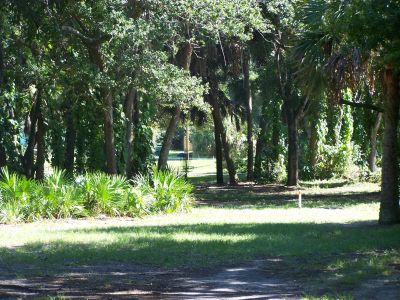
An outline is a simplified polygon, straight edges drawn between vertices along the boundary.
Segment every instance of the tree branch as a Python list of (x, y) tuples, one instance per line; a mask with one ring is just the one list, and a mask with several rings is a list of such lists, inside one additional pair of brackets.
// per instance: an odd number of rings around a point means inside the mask
[(384, 113), (384, 109), (380, 107), (374, 105), (361, 103), (357, 103), (345, 100), (342, 98), (341, 98), (339, 103), (342, 105), (348, 105), (354, 107), (368, 109), (383, 113)]
[(296, 116), (297, 121), (299, 121), (304, 117), (308, 110), (310, 106), (311, 102), (309, 98), (309, 96), (307, 96), (303, 101), (296, 112), (295, 118)]
[(85, 35), (71, 26), (64, 26), (66, 25), (62, 26), (62, 30), (78, 37), (82, 40), (82, 42), (88, 46), (98, 46), (103, 43), (108, 41), (112, 38), (110, 34), (104, 34), (99, 37), (95, 38), (89, 37)]

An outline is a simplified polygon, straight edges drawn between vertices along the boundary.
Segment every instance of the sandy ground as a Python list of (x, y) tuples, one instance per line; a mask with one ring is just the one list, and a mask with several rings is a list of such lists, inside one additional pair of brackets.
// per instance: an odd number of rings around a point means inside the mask
[(39, 270), (28, 270), (32, 275), (25, 278), (18, 278), (9, 270), (1, 269), (0, 284), (0, 295), (4, 298), (13, 298), (17, 297), (32, 298), (43, 296), (62, 296), (66, 297), (96, 299), (101, 298), (174, 299), (299, 299), (301, 295), (301, 288), (295, 281), (282, 278), (270, 270), (269, 266), (272, 261), (266, 260), (256, 260), (246, 265), (215, 270), (197, 270), (196, 272), (188, 270), (173, 270), (151, 269), (122, 263), (66, 268), (59, 270), (52, 270), (53, 275), (42, 275)]

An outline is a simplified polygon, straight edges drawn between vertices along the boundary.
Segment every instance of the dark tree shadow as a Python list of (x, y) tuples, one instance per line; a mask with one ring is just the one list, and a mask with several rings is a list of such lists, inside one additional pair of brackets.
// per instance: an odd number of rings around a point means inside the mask
[[(0, 248), (0, 255), (0, 293), (32, 293), (36, 295), (49, 293), (53, 295), (60, 291), (69, 296), (86, 296), (92, 294), (104, 295), (107, 293), (130, 290), (129, 296), (139, 293), (149, 292), (153, 297), (157, 294), (200, 292), (211, 297), (225, 297), (229, 295), (264, 295), (264, 299), (268, 299), (266, 291), (268, 285), (272, 296), (286, 295), (299, 292), (290, 282), (295, 279), (300, 280), (309, 280), (311, 275), (319, 278), (332, 262), (339, 257), (351, 258), (355, 255), (400, 248), (400, 239), (392, 238), (400, 234), (400, 226), (382, 227), (369, 223), (346, 226), (339, 224), (266, 224), (239, 223), (237, 224), (198, 224), (184, 225), (112, 227), (64, 230), (83, 237), (77, 241), (67, 241), (63, 240), (40, 243), (33, 243), (13, 248)], [(236, 270), (250, 268), (249, 275), (256, 271), (256, 277), (251, 278), (251, 283), (261, 288), (250, 293), (233, 286), (241, 275), (223, 276), (217, 274), (235, 274), (221, 269), (236, 266), (245, 266)], [(230, 291), (216, 288), (213, 284), (218, 281), (233, 285)], [(85, 241), (85, 237), (96, 233), (102, 240), (93, 242)], [(248, 264), (256, 259), (264, 262), (252, 271)], [(276, 263), (267, 262), (267, 258), (276, 258)], [(313, 263), (318, 265), (313, 274), (311, 266)], [(330, 280), (326, 275), (325, 283)]]

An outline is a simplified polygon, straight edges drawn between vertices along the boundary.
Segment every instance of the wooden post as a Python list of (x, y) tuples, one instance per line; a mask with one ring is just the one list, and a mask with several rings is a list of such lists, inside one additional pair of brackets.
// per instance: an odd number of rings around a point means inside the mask
[(298, 207), (301, 208), (302, 208), (302, 194), (300, 190), (298, 192)]

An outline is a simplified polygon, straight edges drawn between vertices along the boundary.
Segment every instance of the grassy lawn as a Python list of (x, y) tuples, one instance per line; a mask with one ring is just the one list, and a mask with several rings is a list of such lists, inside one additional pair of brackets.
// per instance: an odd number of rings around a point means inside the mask
[(378, 214), (377, 191), (379, 186), (372, 184), (354, 184), (345, 186), (325, 187), (314, 186), (302, 189), (304, 209), (296, 208), (296, 191), (277, 186), (269, 186), (246, 188), (212, 187), (198, 190), (199, 204), (190, 213), (147, 217), (140, 220), (120, 219), (51, 221), (29, 224), (0, 226), (0, 266), (20, 272), (20, 276), (25, 276), (26, 268), (20, 268), (28, 265), (50, 273), (56, 267), (118, 261), (159, 267), (200, 269), (239, 264), (259, 258), (277, 257), (283, 260), (276, 268), (297, 280), (304, 280), (305, 289), (314, 290), (321, 287), (327, 292), (350, 288), (359, 283), (375, 276), (388, 276), (398, 271), (400, 264), (400, 226), (384, 227), (376, 225)]
[[(215, 174), (215, 159), (209, 158), (202, 158), (198, 159), (193, 159), (189, 161), (189, 176), (191, 177), (204, 176), (211, 175)], [(169, 160), (168, 163), (169, 167), (176, 170), (180, 172), (183, 172), (184, 164), (184, 160)]]

